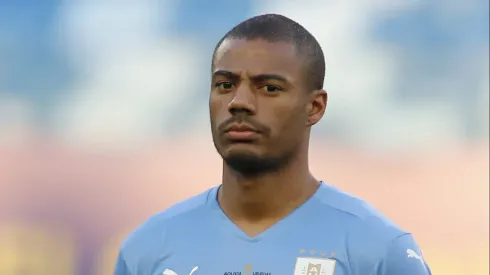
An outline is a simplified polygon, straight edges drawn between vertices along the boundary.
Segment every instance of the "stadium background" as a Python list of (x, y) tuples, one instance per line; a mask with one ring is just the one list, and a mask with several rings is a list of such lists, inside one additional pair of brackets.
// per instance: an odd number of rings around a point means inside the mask
[(215, 43), (233, 25), (250, 16), (267, 12), (282, 13), (299, 21), (319, 39), (325, 51), (327, 63), (326, 88), (329, 92), (329, 104), (325, 118), (314, 130), (311, 158), (313, 172), (327, 182), (368, 200), (403, 227), (413, 232), (435, 274), (454, 275), (488, 275), (489, 243), (489, 155), (489, 76), (488, 0), (364, 1), (305, 0), (175, 1), (4, 1), (0, 2), (0, 274), (110, 275), (120, 241), (132, 229), (151, 215), (184, 198), (220, 183), (220, 162), (210, 139), (207, 108), (210, 57)]

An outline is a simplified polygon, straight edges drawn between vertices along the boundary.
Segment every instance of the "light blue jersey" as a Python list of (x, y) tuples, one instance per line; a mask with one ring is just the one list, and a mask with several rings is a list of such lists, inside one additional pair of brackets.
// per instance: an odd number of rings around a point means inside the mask
[(340, 191), (329, 185), (323, 183), (317, 192), (304, 204), (278, 223), (256, 237), (249, 237), (227, 218), (217, 202), (218, 187), (182, 202), (151, 218), (131, 235), (122, 246), (115, 271), (115, 275), (366, 275), (430, 275), (431, 273), (423, 258), (420, 250), (410, 233), (403, 231), (363, 201)]

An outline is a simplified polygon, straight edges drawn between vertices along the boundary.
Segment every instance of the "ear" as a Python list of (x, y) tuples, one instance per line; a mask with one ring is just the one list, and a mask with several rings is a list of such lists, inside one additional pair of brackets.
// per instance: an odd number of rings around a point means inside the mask
[(328, 95), (326, 91), (322, 89), (323, 90), (316, 90), (312, 92), (311, 91), (308, 107), (308, 115), (307, 126), (312, 126), (319, 122), (323, 116), (325, 112), (327, 104), (328, 99)]

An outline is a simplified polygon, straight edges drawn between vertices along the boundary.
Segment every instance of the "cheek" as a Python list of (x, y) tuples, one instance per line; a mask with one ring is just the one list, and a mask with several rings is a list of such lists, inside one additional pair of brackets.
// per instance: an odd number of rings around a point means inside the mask
[(219, 119), (220, 114), (223, 113), (225, 107), (226, 107), (223, 101), (224, 100), (219, 100), (215, 97), (211, 96), (209, 100), (209, 108), (211, 120), (212, 122), (218, 119)]
[(294, 139), (302, 134), (301, 133), (305, 130), (305, 125), (304, 121), (305, 119), (304, 115), (303, 108), (299, 107), (294, 107), (296, 108), (291, 108), (286, 111), (281, 115), (279, 116), (280, 120), (277, 124), (281, 126), (282, 135), (287, 136), (287, 139)]

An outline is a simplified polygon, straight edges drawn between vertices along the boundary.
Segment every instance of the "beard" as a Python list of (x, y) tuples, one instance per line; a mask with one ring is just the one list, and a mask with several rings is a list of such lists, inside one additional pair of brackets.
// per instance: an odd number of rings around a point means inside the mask
[(246, 177), (257, 177), (261, 175), (277, 171), (286, 166), (287, 162), (285, 159), (268, 157), (269, 158), (255, 156), (250, 154), (234, 154), (222, 159), (233, 170), (238, 173)]
[[(273, 150), (280, 152), (277, 154), (267, 153), (263, 154), (259, 154), (250, 150), (233, 150), (226, 152), (226, 146), (232, 145), (219, 134), (223, 131), (220, 129), (227, 125), (234, 120), (229, 120), (230, 122), (226, 122), (221, 124), (217, 129), (211, 120), (213, 144), (227, 166), (235, 172), (246, 178), (256, 178), (266, 174), (273, 173), (284, 169), (290, 164), (290, 160), (295, 156), (299, 148), (299, 142), (292, 142), (294, 145), (289, 144), (289, 146), (279, 146), (278, 150)], [(270, 130), (267, 127), (263, 126), (260, 128), (265, 138), (269, 137)], [(272, 144), (279, 145), (278, 142), (272, 142)], [(285, 147), (287, 149), (280, 150)], [(252, 125), (258, 125), (257, 123)]]
[(259, 177), (266, 174), (273, 173), (281, 170), (288, 166), (294, 154), (294, 149), (286, 152), (279, 156), (260, 156), (255, 154), (251, 152), (235, 152), (228, 155), (224, 155), (220, 153), (226, 165), (232, 169), (232, 170), (241, 175), (248, 178), (254, 178)]

